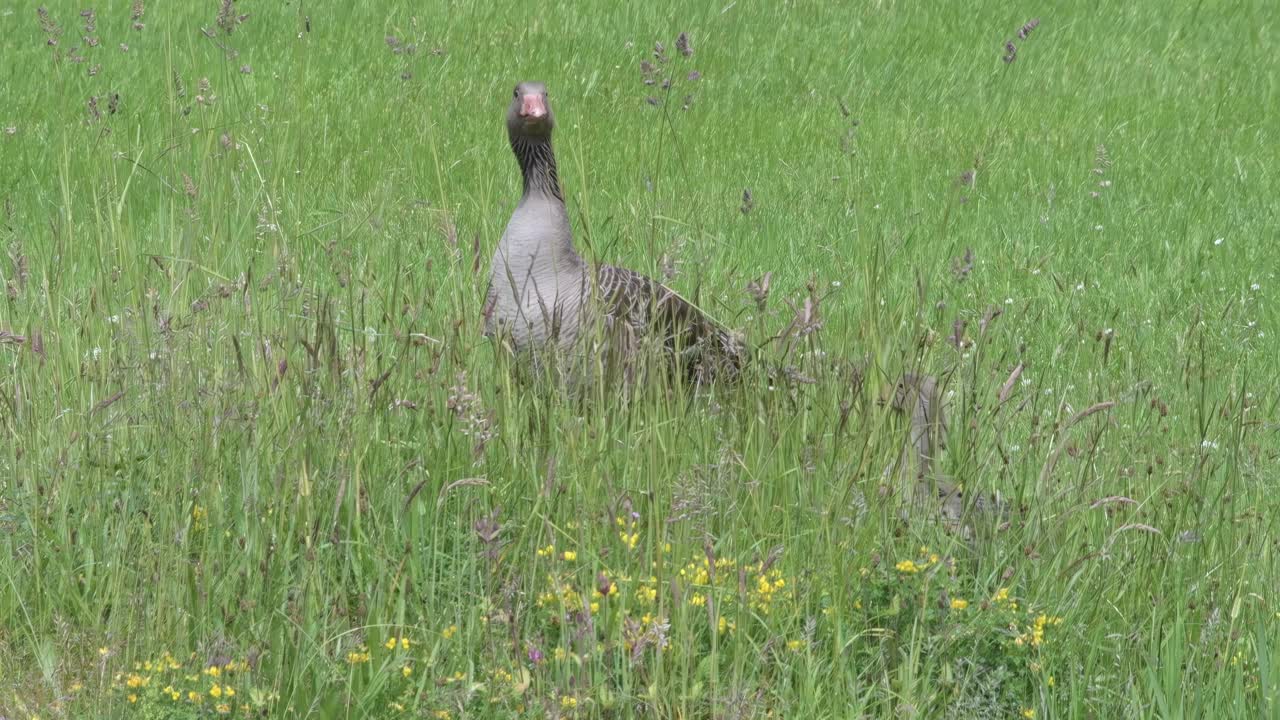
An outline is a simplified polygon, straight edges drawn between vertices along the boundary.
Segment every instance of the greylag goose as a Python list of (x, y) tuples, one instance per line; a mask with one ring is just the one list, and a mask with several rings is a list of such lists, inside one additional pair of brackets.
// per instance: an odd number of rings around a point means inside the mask
[(657, 339), (671, 360), (679, 359), (692, 380), (735, 374), (745, 360), (744, 348), (735, 335), (671, 289), (639, 273), (603, 263), (592, 269), (576, 251), (551, 141), (555, 123), (544, 83), (524, 82), (514, 87), (506, 118), (509, 140), (523, 177), (523, 192), (493, 255), (484, 308), (485, 335), (509, 343), (517, 351), (533, 351), (536, 363), (538, 352), (548, 350), (577, 353), (580, 358), (608, 357), (610, 362), (632, 358), (643, 338)]
[[(972, 539), (972, 528), (964, 523), (967, 500), (962, 487), (944, 475), (934, 472), (934, 463), (940, 451), (947, 447), (948, 424), (940, 382), (934, 376), (905, 373), (889, 393), (882, 394), (881, 404), (887, 402), (894, 411), (909, 416), (909, 433), (897, 465), (900, 477), (905, 477), (913, 465), (916, 469), (910, 491), (909, 506), (919, 511), (937, 510), (946, 528), (953, 532), (959, 531), (967, 538)], [(1007, 508), (999, 497), (988, 498), (980, 494), (971, 500), (972, 511), (983, 515), (994, 509), (1003, 516), (1007, 516)]]

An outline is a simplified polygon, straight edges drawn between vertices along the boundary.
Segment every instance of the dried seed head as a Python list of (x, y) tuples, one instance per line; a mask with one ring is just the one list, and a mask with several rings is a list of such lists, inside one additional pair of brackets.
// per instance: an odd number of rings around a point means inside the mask
[(233, 5), (233, 0), (223, 0), (222, 4), (218, 13), (216, 23), (221, 28), (229, 35), (234, 31), (236, 22)]
[(690, 57), (694, 53), (688, 34), (685, 32), (681, 32), (675, 42), (675, 46), (678, 52), (684, 57)]
[(1106, 149), (1104, 144), (1098, 144), (1096, 151), (1094, 174), (1102, 175), (1111, 166), (1112, 162)]
[(749, 282), (746, 288), (748, 293), (756, 303), (758, 313), (763, 312), (766, 308), (770, 290), (772, 272), (768, 270), (760, 279)]
[(962, 256), (952, 261), (952, 271), (958, 281), (964, 281), (968, 277), (974, 266), (974, 255), (971, 248), (966, 248)]
[(188, 174), (184, 173), (182, 175), (184, 191), (187, 197), (193, 200), (197, 198), (197, 189), (191, 177)]
[(1023, 25), (1018, 32), (1018, 37), (1021, 39), (1026, 39), (1030, 34), (1040, 23), (1039, 19), (1032, 19)]
[(37, 13), (41, 30), (46, 35), (46, 44), (51, 47), (57, 47), (59, 43), (59, 38), (62, 33), (62, 29), (51, 19), (47, 9), (43, 7), (38, 7)]

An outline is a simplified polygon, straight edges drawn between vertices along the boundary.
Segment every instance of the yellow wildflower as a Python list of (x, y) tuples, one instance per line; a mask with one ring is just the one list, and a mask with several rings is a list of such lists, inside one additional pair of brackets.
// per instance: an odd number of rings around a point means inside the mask
[(400, 643), (402, 650), (408, 650), (411, 644), (409, 639), (406, 637), (400, 637)]
[(562, 559), (566, 561), (575, 561), (577, 557), (576, 551), (564, 551), (562, 555)]
[(406, 665), (402, 668), (401, 673), (404, 678), (408, 678), (413, 674), (413, 669), (410, 665)]
[(792, 640), (787, 643), (788, 649), (793, 652), (799, 652), (803, 649), (804, 645), (803, 641), (796, 639), (798, 640)]
[(950, 603), (951, 609), (956, 610), (964, 610), (969, 606), (969, 602), (967, 600), (960, 598), (953, 598)]
[(920, 568), (910, 559), (901, 561), (896, 564), (896, 569), (900, 572), (907, 574), (918, 572)]
[(449, 639), (453, 637), (456, 633), (458, 629), (457, 625), (453, 624), (443, 630), (441, 634), (445, 639)]
[(129, 694), (128, 697), (128, 701), (131, 703), (136, 703), (139, 697), (135, 694)]
[(220, 698), (222, 695), (222, 689), (219, 685), (215, 683), (210, 688), (208, 692), (209, 695), (214, 698)]
[(216, 712), (220, 714), (229, 714), (231, 711), (231, 706), (226, 703), (221, 703), (215, 706)]
[(576, 697), (568, 696), (561, 696), (561, 704), (562, 708), (569, 709), (576, 707), (577, 703)]
[(393, 636), (384, 643), (384, 647), (388, 650), (393, 650), (396, 645), (396, 640)]
[(1034, 709), (1029, 707), (1023, 709), (1021, 715), (1028, 720), (1032, 720), (1036, 717), (1036, 713)]
[(433, 712), (433, 717), (437, 720), (450, 720), (452, 714), (447, 710), (437, 710)]

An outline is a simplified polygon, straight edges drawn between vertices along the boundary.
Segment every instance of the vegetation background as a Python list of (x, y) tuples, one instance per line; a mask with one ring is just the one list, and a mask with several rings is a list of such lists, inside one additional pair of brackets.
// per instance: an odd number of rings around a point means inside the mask
[[(892, 2), (556, 3), (135, 3), (0, 3), (0, 434), (0, 717), (37, 717), (1087, 717), (1277, 717), (1277, 406), (1278, 132), (1277, 13), (1273, 2), (1121, 3)], [(487, 261), (520, 191), (500, 118), (520, 79), (546, 80), (558, 119), (557, 150), (580, 249), (664, 279), (750, 339), (760, 359), (740, 385), (699, 393), (664, 385), (580, 405), (512, 381), (511, 367), (479, 333)], [(971, 494), (1001, 492), (1011, 516), (970, 543), (923, 516), (904, 518), (891, 476), (907, 427), (875, 398), (905, 369), (945, 376), (953, 422), (941, 467)]]

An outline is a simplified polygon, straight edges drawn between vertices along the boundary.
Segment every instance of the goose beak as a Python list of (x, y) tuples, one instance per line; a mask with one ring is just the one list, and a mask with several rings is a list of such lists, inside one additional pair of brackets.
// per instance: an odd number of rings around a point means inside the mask
[(547, 116), (547, 109), (545, 101), (541, 94), (536, 93), (522, 95), (519, 116), (527, 122), (534, 122), (539, 121)]

